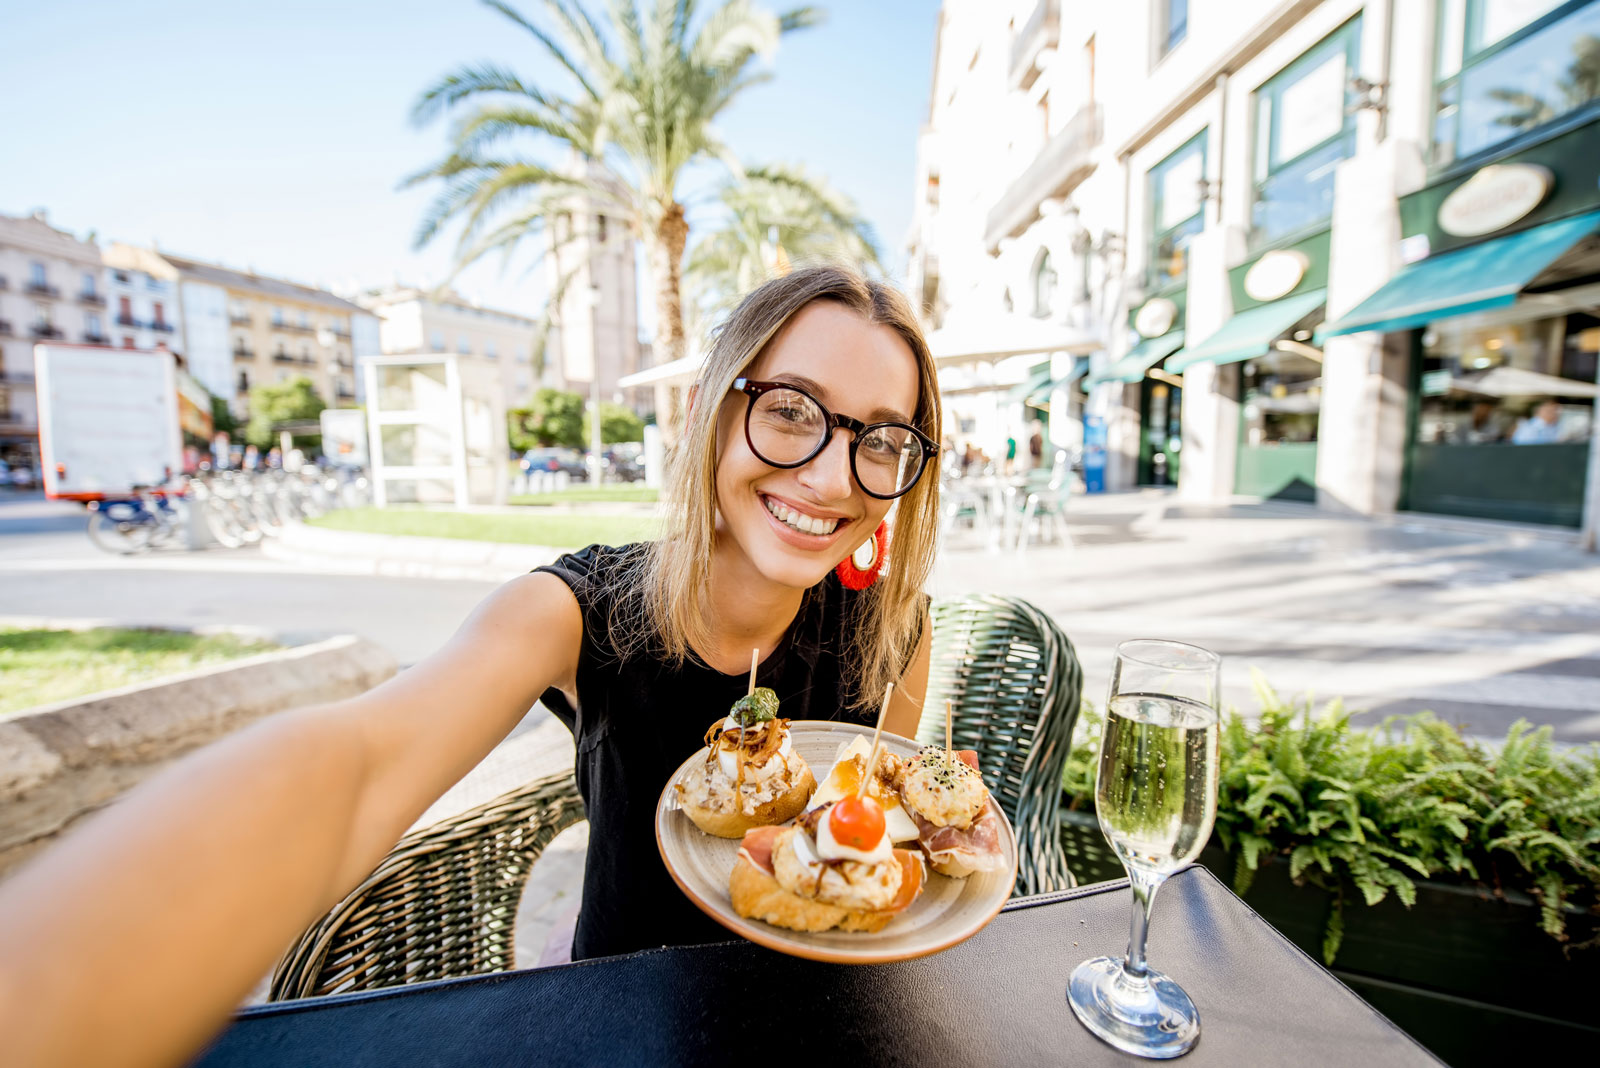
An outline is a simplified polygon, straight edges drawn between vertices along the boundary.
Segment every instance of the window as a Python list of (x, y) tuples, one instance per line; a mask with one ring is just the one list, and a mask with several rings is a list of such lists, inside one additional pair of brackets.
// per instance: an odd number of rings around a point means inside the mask
[(601, 245), (605, 244), (607, 240), (608, 229), (607, 216), (600, 213), (597, 217), (597, 240)]
[(440, 331), (435, 331), (430, 334), (429, 345), (432, 352), (444, 352), (446, 348), (444, 334)]
[(1491, 149), (1505, 141), (1572, 113), (1593, 108), (1600, 99), (1600, 5), (1574, 0), (1440, 0), (1434, 124), (1431, 163), (1438, 168)]
[(42, 262), (32, 261), (29, 266), (30, 270), (29, 278), (31, 286), (42, 288), (48, 285), (46, 268)]
[(1165, 289), (1182, 281), (1186, 274), (1188, 247), (1204, 226), (1203, 218), (1207, 133), (1201, 132), (1150, 170), (1148, 177), (1150, 208), (1149, 280), (1153, 288)]
[(124, 325), (133, 325), (134, 322), (131, 310), (131, 298), (124, 296), (118, 297), (118, 323)]
[(485, 343), (485, 354), (488, 359), (498, 359), (496, 343), (492, 340)]
[(112, 271), (112, 276), (115, 281), (120, 284), (130, 284), (131, 280), (130, 274), (126, 271), (120, 270)]
[(97, 275), (91, 272), (83, 272), (82, 277), (82, 286), (81, 293), (86, 296), (95, 296), (97, 292)]
[(1033, 316), (1039, 318), (1048, 318), (1052, 315), (1057, 279), (1057, 275), (1052, 265), (1049, 250), (1040, 250), (1033, 274)]
[(1322, 386), (1322, 365), (1300, 354), (1275, 349), (1262, 356), (1245, 362), (1241, 369), (1242, 416), (1245, 444), (1251, 447), (1317, 442)]
[(1338, 163), (1354, 154), (1356, 123), (1347, 106), (1349, 81), (1357, 71), (1360, 27), (1359, 17), (1340, 28), (1264, 84), (1254, 93), (1255, 141), (1253, 172), (1254, 191), (1251, 242), (1256, 245), (1275, 241), (1288, 234), (1317, 225), (1331, 217), (1334, 177)]
[(472, 352), (470, 341), (467, 335), (463, 334), (458, 336), (457, 347), (457, 353), (465, 355)]
[(91, 313), (85, 316), (86, 334), (91, 337), (102, 338), (102, 323), (99, 315)]
[(271, 322), (273, 326), (282, 326), (284, 323), (284, 312), (282, 308), (278, 306), (273, 306), (271, 310)]
[(166, 290), (166, 284), (163, 280), (150, 276), (146, 276), (146, 288), (151, 291), (162, 292)]
[(34, 307), (35, 311), (35, 323), (38, 327), (45, 328), (50, 328), (52, 325), (52, 313), (51, 306), (45, 303), (36, 303)]
[(306, 311), (302, 310), (298, 312), (298, 324), (301, 329), (310, 329), (310, 323), (309, 317)]
[(241, 335), (234, 338), (233, 343), (233, 352), (235, 356), (249, 355), (248, 343), (245, 337)]
[(158, 301), (153, 303), (153, 319), (154, 325), (159, 326), (165, 325), (164, 308), (162, 303)]
[(136, 348), (135, 340), (131, 337), (123, 337), (122, 346), (125, 349), (131, 350)]
[(1179, 45), (1186, 37), (1187, 27), (1188, 0), (1155, 0), (1157, 11), (1157, 58), (1164, 57)]
[(242, 370), (238, 373), (237, 390), (240, 393), (247, 393), (250, 387), (248, 373)]

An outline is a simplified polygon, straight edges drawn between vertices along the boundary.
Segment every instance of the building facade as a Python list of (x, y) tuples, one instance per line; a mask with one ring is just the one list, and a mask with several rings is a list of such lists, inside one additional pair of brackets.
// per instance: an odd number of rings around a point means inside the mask
[(43, 211), (27, 217), (0, 216), (0, 459), (11, 465), (38, 469), (38, 406), (34, 388), (33, 346), (39, 342), (102, 344), (108, 343), (107, 288), (98, 246), (50, 225)]
[(943, 11), (928, 128), (921, 143), (910, 277), (932, 324), (956, 314), (1002, 314), (1021, 297), (1094, 332), (1099, 340), (1083, 414), (1091, 436), (1105, 443), (1107, 486), (1175, 485), (1183, 499), (1290, 498), (1368, 514), (1409, 510), (1584, 528), (1591, 541), (1600, 522), (1600, 447), (1596, 443), (1600, 198), (1600, 4), (1589, 0), (1301, 0), (1165, 0), (1103, 12), (1089, 3), (951, 1)]
[(247, 417), (249, 388), (306, 376), (329, 407), (351, 407), (357, 403), (356, 360), (361, 356), (377, 354), (376, 318), (364, 308), (321, 289), (159, 252), (114, 246), (107, 254), (119, 262), (141, 255), (151, 258), (174, 278), (181, 318), (176, 340), (189, 372), (215, 396), (227, 397), (237, 417)]
[(653, 388), (620, 389), (617, 381), (644, 368), (638, 330), (635, 240), (626, 227), (603, 212), (576, 205), (573, 211), (559, 215), (549, 230), (549, 242), (544, 259), (551, 295), (551, 328), (547, 345), (547, 363), (559, 371), (563, 388), (591, 396), (597, 378), (599, 399), (624, 404), (644, 415), (654, 410)]
[(152, 250), (114, 243), (101, 253), (106, 275), (110, 335), (106, 342), (116, 347), (149, 350), (164, 348), (181, 353), (181, 328), (180, 289), (178, 271)]
[(394, 287), (370, 291), (356, 299), (377, 318), (380, 350), (385, 355), (449, 354), (478, 356), (491, 361), (498, 369), (506, 409), (526, 406), (534, 390), (546, 384), (559, 384), (559, 380), (546, 381), (534, 364), (538, 325), (535, 320), (509, 312), (485, 308), (448, 289), (438, 293), (411, 287)]

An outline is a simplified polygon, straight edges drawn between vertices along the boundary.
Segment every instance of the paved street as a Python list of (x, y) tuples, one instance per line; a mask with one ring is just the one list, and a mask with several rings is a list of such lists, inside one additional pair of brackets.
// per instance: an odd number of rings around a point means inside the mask
[[(960, 527), (948, 532), (931, 591), (937, 596), (983, 590), (1024, 595), (1056, 616), (1078, 647), (1090, 700), (1103, 700), (1114, 643), (1132, 635), (1192, 640), (1225, 654), (1225, 699), (1250, 709), (1250, 669), (1257, 669), (1285, 694), (1310, 691), (1320, 699), (1340, 696), (1378, 715), (1427, 707), (1485, 737), (1499, 736), (1518, 716), (1552, 725), (1563, 742), (1600, 741), (1600, 557), (1506, 527), (1347, 520), (1293, 505), (1243, 505), (1207, 511), (1181, 507), (1157, 491), (1073, 501), (1073, 549), (1038, 544), (1025, 554), (990, 551), (980, 533)], [(232, 623), (286, 631), (357, 633), (388, 647), (402, 664), (413, 663), (442, 642), (495, 583), (354, 575), (265, 559), (255, 550), (159, 553), (135, 558), (109, 557), (88, 543), (78, 507), (16, 497), (0, 501), (0, 615), (104, 619), (180, 625)]]

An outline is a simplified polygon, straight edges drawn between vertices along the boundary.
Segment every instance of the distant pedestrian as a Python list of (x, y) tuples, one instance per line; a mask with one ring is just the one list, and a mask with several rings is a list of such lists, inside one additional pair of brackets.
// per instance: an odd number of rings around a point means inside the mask
[(1560, 426), (1561, 408), (1558, 402), (1553, 399), (1545, 399), (1531, 415), (1518, 424), (1512, 436), (1513, 443), (1521, 445), (1558, 443), (1560, 439)]
[(244, 470), (254, 472), (260, 469), (261, 459), (259, 449), (253, 444), (248, 444), (245, 449), (242, 460), (242, 466)]

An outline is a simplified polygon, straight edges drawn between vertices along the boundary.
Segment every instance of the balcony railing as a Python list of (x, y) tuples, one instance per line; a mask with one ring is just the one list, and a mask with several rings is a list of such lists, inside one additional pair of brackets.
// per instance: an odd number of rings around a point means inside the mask
[(163, 320), (157, 320), (148, 324), (149, 328), (157, 332), (170, 333), (175, 329), (173, 325)]
[(24, 290), (30, 295), (50, 298), (59, 298), (59, 288), (43, 283), (29, 282)]
[(1036, 63), (1041, 50), (1057, 46), (1060, 29), (1060, 0), (1039, 0), (1027, 21), (1013, 38), (1009, 66), (1010, 86), (1015, 89), (1026, 89), (1034, 83), (1039, 73)]
[(105, 296), (96, 292), (86, 291), (78, 294), (77, 299), (79, 303), (95, 306), (103, 306), (107, 303)]
[(330, 328), (330, 332), (337, 338), (346, 340), (350, 340), (351, 334), (349, 330), (335, 326)]
[(255, 356), (254, 350), (241, 347), (237, 347), (232, 350), (232, 357), (237, 360), (253, 360)]
[(0, 382), (9, 385), (31, 385), (35, 383), (35, 374), (30, 371), (13, 371), (0, 369)]
[(31, 326), (31, 333), (33, 337), (43, 339), (59, 339), (64, 337), (63, 332), (58, 328), (50, 324), (36, 323)]
[(229, 319), (230, 323), (235, 325), (248, 324), (253, 323), (253, 317), (247, 312), (245, 313), (230, 313)]
[(315, 332), (315, 327), (308, 324), (302, 324), (296, 323), (284, 322), (282, 323), (274, 323), (274, 329), (310, 334)]
[(123, 315), (119, 314), (115, 321), (119, 325), (132, 328), (137, 328), (141, 326), (140, 322), (136, 319), (129, 315)]
[(83, 339), (84, 343), (97, 345), (107, 343), (108, 339), (106, 335), (97, 332), (87, 331), (83, 334)]
[(1091, 173), (1095, 165), (1094, 149), (1099, 145), (1102, 128), (1099, 106), (1091, 105), (1080, 109), (1060, 132), (1050, 138), (1040, 153), (1019, 177), (1013, 181), (988, 215), (985, 231), (985, 246), (992, 252), (996, 250), (1001, 239), (1021, 234), (1036, 218), (1040, 203), (1047, 198), (1067, 195)]
[(341, 386), (337, 389), (336, 394), (337, 399), (342, 400), (351, 400), (355, 399), (356, 395), (353, 389)]
[(297, 358), (285, 352), (275, 352), (272, 357), (273, 362), (278, 363), (293, 363), (297, 362)]

